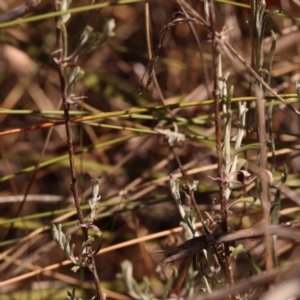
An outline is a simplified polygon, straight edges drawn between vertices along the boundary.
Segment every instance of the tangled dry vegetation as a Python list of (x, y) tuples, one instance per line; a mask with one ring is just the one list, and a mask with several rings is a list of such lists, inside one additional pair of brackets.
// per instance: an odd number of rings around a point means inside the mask
[[(299, 233), (297, 229), (299, 214), (299, 102), (300, 97), (299, 74), (299, 1), (267, 0), (238, 1), (186, 0), (160, 1), (124, 0), (101, 3), (97, 1), (1, 1), (0, 32), (1, 43), (0, 72), (1, 91), (0, 174), (1, 299), (107, 299), (211, 299), (295, 299), (300, 296), (299, 283)], [(29, 15), (17, 14), (21, 6)]]

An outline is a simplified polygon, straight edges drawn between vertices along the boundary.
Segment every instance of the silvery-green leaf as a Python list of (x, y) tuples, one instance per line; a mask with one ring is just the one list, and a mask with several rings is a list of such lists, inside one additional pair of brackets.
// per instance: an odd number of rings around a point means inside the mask
[[(64, 11), (68, 10), (69, 7), (72, 1), (73, 0), (61, 0), (56, 2), (58, 3), (60, 7), (60, 11)], [(72, 14), (66, 14), (61, 17), (63, 23), (65, 23), (70, 19), (71, 15)]]

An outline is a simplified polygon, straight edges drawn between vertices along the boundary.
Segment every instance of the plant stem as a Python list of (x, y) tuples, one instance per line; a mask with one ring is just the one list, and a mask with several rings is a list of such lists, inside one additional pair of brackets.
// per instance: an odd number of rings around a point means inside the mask
[[(67, 91), (68, 88), (64, 72), (64, 68), (60, 62), (62, 58), (64, 52), (62, 50), (59, 54), (58, 59), (54, 60), (56, 65), (61, 87), (61, 94), (63, 106), (65, 120), (65, 124), (66, 132), (70, 166), (71, 178), (70, 188), (73, 194), (76, 209), (80, 225), (84, 225), (85, 223), (84, 217), (80, 206), (80, 202), (77, 182), (77, 178), (75, 169), (73, 144), (71, 131), (69, 109), (69, 104), (67, 101), (68, 96)], [(88, 258), (87, 265), (92, 274), (98, 297), (101, 300), (105, 300), (106, 298), (102, 291), (99, 280), (98, 274), (96, 268), (95, 261), (93, 256)], [(62, 30), (61, 21), (57, 16), (55, 19), (56, 26), (57, 46), (58, 50), (63, 49), (63, 34)], [(88, 239), (88, 227), (82, 227), (83, 236), (85, 241), (89, 240)], [(57, 2), (54, 0), (54, 5), (55, 11), (58, 11)], [(87, 249), (87, 253), (93, 253), (90, 245)]]
[[(210, 24), (211, 29), (212, 41), (213, 67), (213, 76), (214, 88), (213, 93), (214, 101), (215, 123), (216, 149), (217, 154), (218, 174), (219, 179), (220, 177), (219, 185), (220, 189), (221, 207), (222, 212), (223, 216), (221, 224), (223, 232), (228, 232), (228, 228), (227, 219), (228, 215), (227, 211), (226, 190), (226, 181), (223, 164), (222, 146), (221, 129), (220, 104), (220, 92), (218, 80), (218, 65), (219, 47), (216, 39), (215, 16), (214, 6), (211, 0), (208, 1), (209, 6)], [(227, 270), (227, 280), (230, 285), (234, 283), (232, 271), (231, 261), (230, 254), (229, 245), (225, 243), (224, 246), (225, 259)]]

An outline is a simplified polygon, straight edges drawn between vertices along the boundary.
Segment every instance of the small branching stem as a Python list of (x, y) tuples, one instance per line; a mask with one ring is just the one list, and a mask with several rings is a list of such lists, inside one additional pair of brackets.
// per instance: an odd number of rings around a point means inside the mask
[[(257, 104), (258, 129), (259, 140), (260, 146), (260, 167), (261, 171), (260, 175), (261, 187), (261, 193), (263, 209), (264, 220), (267, 227), (271, 223), (270, 212), (270, 201), (269, 188), (269, 184), (266, 172), (268, 166), (267, 151), (266, 147), (265, 126), (265, 112), (263, 95), (261, 90), (257, 90), (256, 93), (258, 97)], [(269, 270), (273, 269), (272, 248), (272, 238), (270, 234), (266, 233), (265, 235), (266, 251), (266, 269)]]
[[(188, 178), (180, 160), (180, 159), (174, 150), (174, 149), (170, 144), (169, 146), (174, 156), (181, 171), (181, 173), (185, 183), (185, 192), (189, 198), (191, 202), (193, 208), (194, 208), (199, 219), (202, 224), (204, 230), (206, 234), (210, 234), (210, 231), (206, 224), (201, 212), (198, 207), (194, 196), (194, 192), (191, 186), (188, 181)], [(217, 262), (220, 266), (225, 275), (227, 276), (227, 270), (226, 266), (223, 262), (221, 255), (218, 251), (216, 246), (212, 244), (212, 247), (214, 251), (215, 258)], [(187, 263), (187, 261), (184, 262)]]
[[(68, 92), (68, 87), (64, 72), (64, 68), (61, 62), (63, 58), (63, 51), (58, 51), (58, 58), (53, 60), (56, 66), (60, 82), (61, 90), (61, 94), (63, 106), (65, 120), (65, 124), (70, 165), (71, 179), (70, 187), (73, 194), (76, 209), (80, 225), (84, 225), (85, 223), (84, 217), (80, 206), (80, 202), (77, 182), (77, 178), (75, 169), (74, 156), (74, 151), (71, 131), (70, 120), (68, 97), (67, 90)], [(95, 262), (94, 257), (92, 256), (88, 258), (87, 265), (93, 276), (94, 282), (96, 289), (98, 298), (101, 300), (105, 300), (105, 296), (102, 291), (100, 284)], [(63, 35), (61, 23), (60, 18), (55, 18), (56, 28), (57, 47), (59, 50), (63, 49)], [(88, 240), (88, 228), (81, 226), (85, 242)], [(91, 246), (87, 246), (87, 254), (92, 254)], [(54, 0), (54, 7), (55, 11), (58, 11), (57, 1)]]
[[(221, 128), (220, 105), (220, 91), (218, 79), (218, 65), (219, 47), (216, 38), (215, 18), (215, 14), (213, 2), (210, 0), (208, 2), (211, 27), (212, 41), (213, 65), (213, 75), (214, 89), (213, 93), (214, 101), (215, 124), (216, 147), (218, 166), (218, 175), (221, 180), (219, 181), (221, 204), (221, 208), (223, 215), (222, 223), (221, 224), (223, 232), (228, 232), (227, 215), (226, 187), (226, 181), (224, 169), (223, 164), (222, 147)], [(230, 285), (232, 285), (234, 281), (233, 278), (231, 262), (229, 246), (228, 244), (224, 244), (224, 248), (227, 280)]]

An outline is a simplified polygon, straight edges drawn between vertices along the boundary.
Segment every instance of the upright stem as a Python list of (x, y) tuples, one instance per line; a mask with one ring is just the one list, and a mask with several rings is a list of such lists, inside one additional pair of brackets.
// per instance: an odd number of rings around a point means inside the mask
[[(216, 149), (217, 154), (218, 170), (218, 176), (220, 179), (219, 184), (220, 190), (221, 208), (223, 215), (221, 224), (223, 232), (228, 232), (228, 228), (227, 219), (228, 215), (227, 212), (226, 189), (226, 181), (223, 164), (221, 128), (220, 105), (220, 91), (218, 79), (218, 65), (219, 47), (218, 47), (215, 24), (215, 15), (214, 6), (211, 0), (209, 0), (209, 11), (211, 26), (212, 42), (213, 64), (214, 88), (213, 93), (214, 101), (215, 123)], [(227, 279), (229, 284), (232, 285), (234, 281), (232, 271), (229, 246), (228, 244), (224, 244), (225, 260), (227, 268)]]
[[(260, 147), (260, 172), (261, 194), (261, 198), (263, 209), (263, 214), (266, 227), (271, 224), (270, 211), (270, 205), (269, 184), (266, 171), (267, 171), (268, 166), (266, 140), (265, 134), (266, 130), (265, 126), (266, 122), (265, 117), (265, 111), (263, 95), (262, 90), (257, 90), (256, 94), (258, 97), (256, 106), (257, 110), (258, 126), (258, 135)], [(272, 255), (273, 257), (272, 246), (272, 238), (270, 234), (266, 232), (265, 236), (266, 254), (266, 269), (269, 270), (273, 269), (273, 262)]]
[[(80, 202), (77, 182), (77, 178), (75, 168), (74, 157), (74, 153), (70, 122), (69, 105), (68, 100), (68, 96), (67, 92), (68, 88), (64, 72), (64, 68), (60, 62), (62, 59), (63, 51), (59, 52), (58, 58), (54, 61), (56, 65), (61, 87), (61, 94), (63, 106), (65, 120), (65, 124), (66, 132), (70, 166), (71, 180), (70, 187), (73, 194), (75, 206), (77, 211), (78, 220), (81, 225), (85, 225), (84, 217), (80, 206)], [(103, 294), (100, 284), (98, 274), (96, 268), (95, 261), (93, 256), (88, 258), (88, 263), (87, 265), (93, 276), (94, 282), (96, 289), (98, 298), (101, 300), (105, 300), (106, 298), (105, 294)], [(58, 17), (55, 18), (56, 28), (57, 46), (58, 50), (63, 50), (63, 35), (62, 30), (61, 21)], [(83, 236), (86, 242), (88, 238), (88, 231), (87, 227), (82, 227)], [(54, 0), (54, 8), (56, 12), (58, 9), (57, 2)], [(87, 253), (93, 253), (90, 245), (87, 249)]]
[[(257, 96), (256, 107), (256, 115), (258, 123), (257, 133), (260, 145), (260, 174), (261, 194), (261, 198), (263, 209), (263, 213), (265, 224), (266, 226), (270, 225), (271, 220), (270, 217), (270, 204), (269, 185), (266, 171), (268, 167), (266, 137), (266, 124), (263, 85), (264, 79), (258, 80), (254, 77), (254, 82)], [(252, 5), (251, 9), (253, 18), (251, 21), (253, 50), (254, 54), (252, 58), (252, 64), (255, 72), (261, 76), (263, 65), (263, 56), (262, 45), (265, 23), (263, 18), (266, 4), (264, 0), (252, 0)], [(266, 233), (265, 235), (266, 257), (266, 269), (269, 270), (273, 269), (272, 246), (272, 239), (270, 234)]]

